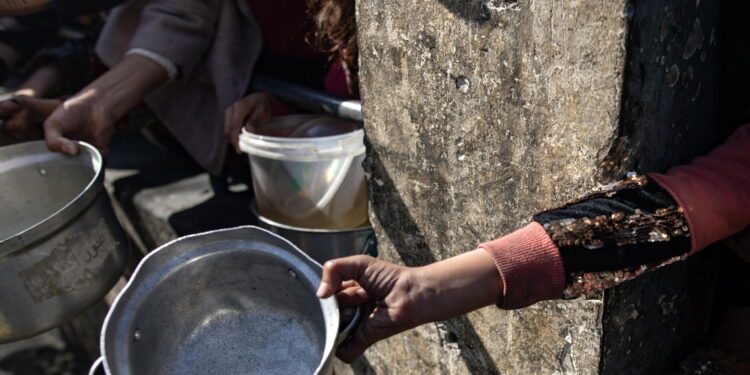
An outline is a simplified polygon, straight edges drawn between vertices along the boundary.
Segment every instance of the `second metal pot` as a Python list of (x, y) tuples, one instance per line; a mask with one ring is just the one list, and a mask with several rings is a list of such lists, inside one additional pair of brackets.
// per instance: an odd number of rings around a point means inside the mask
[(23, 339), (59, 325), (78, 314), (101, 298), (112, 288), (123, 272), (129, 251), (127, 239), (115, 216), (107, 194), (102, 185), (103, 177), (102, 157), (96, 149), (81, 142), (79, 155), (69, 156), (48, 151), (43, 141), (0, 147), (0, 286), (0, 343)]

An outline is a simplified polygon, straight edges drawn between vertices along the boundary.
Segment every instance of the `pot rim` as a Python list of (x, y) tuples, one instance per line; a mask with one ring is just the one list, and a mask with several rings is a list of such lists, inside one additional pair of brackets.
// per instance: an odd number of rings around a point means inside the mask
[[(0, 258), (6, 257), (22, 250), (62, 228), (86, 209), (92, 203), (103, 188), (104, 171), (103, 166), (103, 157), (95, 147), (82, 141), (77, 141), (79, 148), (79, 153), (75, 155), (67, 155), (48, 151), (44, 141), (33, 141), (2, 147), (6, 150), (13, 149), (28, 149), (31, 155), (48, 153), (47, 158), (82, 158), (90, 161), (91, 166), (94, 170), (94, 175), (79, 194), (65, 205), (42, 220), (20, 232), (4, 239), (0, 239)], [(12, 160), (6, 162), (10, 164), (9, 169), (14, 169)]]
[[(153, 266), (149, 264), (157, 261), (148, 261), (157, 257), (162, 252), (166, 253), (180, 243), (198, 238), (213, 237), (219, 237), (235, 232), (257, 231), (278, 241), (282, 241), (290, 249), (297, 250), (290, 255), (300, 258), (310, 269), (314, 273), (320, 277), (322, 270), (322, 266), (288, 240), (266, 229), (255, 226), (240, 226), (238, 227), (215, 230), (181, 237), (173, 240), (148, 253), (139, 263), (126, 285), (114, 300), (103, 322), (99, 339), (99, 343), (103, 366), (106, 374), (112, 374), (111, 367), (109, 362), (114, 354), (110, 354), (107, 345), (108, 340), (117, 338), (116, 331), (120, 328), (115, 316), (123, 309), (130, 308), (128, 303), (138, 291), (138, 287), (142, 284), (151, 282), (151, 278), (163, 268), (173, 266), (173, 262), (183, 256), (172, 257), (164, 264)], [(337, 338), (335, 334), (332, 338), (326, 337), (326, 343), (315, 374), (319, 374), (334, 353)], [(323, 299), (318, 299), (320, 305), (323, 310), (330, 309), (334, 320), (332, 325), (338, 328), (341, 324), (338, 304), (334, 296)], [(184, 258), (183, 263), (195, 260), (194, 256)], [(326, 331), (328, 331), (329, 322), (326, 316)], [(146, 267), (157, 267), (149, 271), (145, 271)], [(189, 253), (197, 251), (199, 249), (192, 249)], [(295, 270), (299, 275), (302, 270)]]

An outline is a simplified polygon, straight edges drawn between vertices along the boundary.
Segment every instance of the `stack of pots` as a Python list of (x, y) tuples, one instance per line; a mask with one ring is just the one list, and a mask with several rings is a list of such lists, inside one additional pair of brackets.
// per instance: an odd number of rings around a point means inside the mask
[(260, 225), (288, 239), (320, 263), (330, 259), (369, 251), (374, 248), (372, 229), (369, 225), (367, 209), (367, 190), (362, 163), (365, 157), (364, 131), (357, 125), (328, 117), (313, 115), (294, 115), (275, 118), (252, 132), (243, 129), (240, 139), (240, 147), (249, 157), (256, 203), (250, 205), (258, 216)]

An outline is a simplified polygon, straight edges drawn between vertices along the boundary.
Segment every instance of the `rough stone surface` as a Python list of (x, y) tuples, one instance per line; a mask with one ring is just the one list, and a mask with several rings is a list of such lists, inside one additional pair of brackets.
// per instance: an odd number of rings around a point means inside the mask
[[(372, 220), (378, 235), (380, 251), (384, 259), (410, 265), (421, 265), (455, 255), (521, 227), (535, 212), (564, 202), (630, 169), (646, 172), (664, 169), (710, 149), (717, 141), (710, 127), (716, 116), (715, 89), (716, 50), (710, 39), (716, 24), (716, 5), (703, 2), (594, 1), (434, 0), (419, 1), (375, 0), (357, 2), (365, 124), (369, 146), (365, 165), (369, 178)], [(679, 340), (672, 332), (686, 321), (677, 308), (675, 324), (659, 326), (650, 313), (667, 301), (649, 289), (649, 277), (622, 286), (596, 299), (546, 302), (516, 312), (487, 308), (449, 322), (429, 324), (377, 344), (349, 370), (354, 373), (443, 374), (560, 374), (643, 373), (644, 369), (665, 368), (667, 359), (652, 355), (637, 365), (615, 360), (626, 355), (626, 344), (614, 338), (619, 333), (632, 340), (644, 337), (638, 328), (646, 323), (653, 334), (672, 335), (668, 343)], [(667, 293), (685, 295), (687, 269), (681, 264), (656, 273), (657, 286), (673, 286)], [(623, 324), (631, 319), (643, 324)]]

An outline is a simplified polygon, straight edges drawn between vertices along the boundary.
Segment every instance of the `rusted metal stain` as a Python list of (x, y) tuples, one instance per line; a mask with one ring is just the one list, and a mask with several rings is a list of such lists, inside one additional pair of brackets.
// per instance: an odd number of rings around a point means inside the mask
[(102, 218), (98, 223), (89, 230), (67, 235), (64, 240), (53, 249), (48, 256), (31, 266), (19, 272), (21, 278), (27, 290), (35, 302), (39, 303), (62, 294), (76, 291), (88, 287), (100, 276), (108, 255), (115, 246), (107, 226)]

